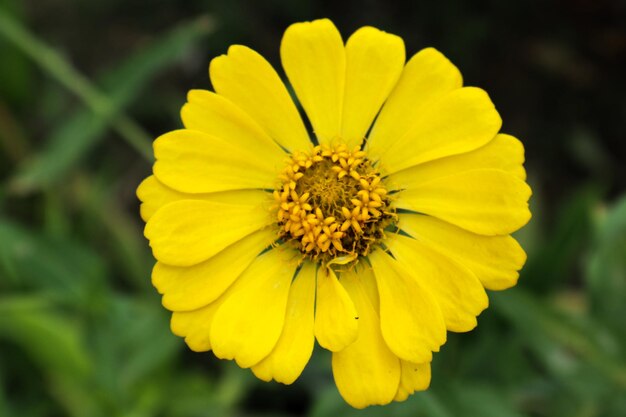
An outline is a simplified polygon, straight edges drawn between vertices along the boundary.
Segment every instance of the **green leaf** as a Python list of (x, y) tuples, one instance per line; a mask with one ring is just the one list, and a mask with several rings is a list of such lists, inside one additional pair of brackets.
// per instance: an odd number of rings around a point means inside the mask
[(119, 206), (119, 201), (109, 198), (120, 186), (124, 187), (128, 186), (108, 177), (95, 178), (88, 176), (77, 176), (76, 186), (73, 192), (79, 205), (83, 208), (84, 221), (86, 228), (86, 234), (93, 236), (99, 236), (98, 246), (110, 262), (118, 266), (124, 280), (141, 289), (149, 289), (151, 294), (154, 291), (149, 279), (154, 260), (141, 231), (141, 226), (137, 223), (139, 201), (133, 205), (137, 208), (134, 213), (130, 213)]
[(90, 329), (90, 346), (95, 368), (96, 384), (102, 392), (102, 400), (121, 411), (129, 407), (144, 389), (150, 389), (150, 381), (176, 359), (177, 352), (183, 347), (179, 339), (172, 335), (169, 329), (167, 312), (159, 306), (157, 294), (151, 297), (149, 302), (138, 297), (132, 298), (118, 294), (109, 298), (93, 316), (89, 317), (87, 325)]
[(75, 305), (89, 305), (101, 289), (104, 282), (105, 267), (100, 258), (86, 247), (63, 238), (54, 238), (31, 231), (13, 222), (0, 218), (0, 273), (12, 281), (0, 280), (0, 288), (6, 287), (28, 291), (36, 290), (53, 296), (57, 299)]
[(546, 290), (555, 288), (568, 280), (585, 247), (591, 236), (591, 214), (592, 208), (598, 201), (599, 190), (594, 187), (588, 187), (580, 190), (561, 207), (556, 216), (556, 221), (552, 222), (540, 216), (546, 210), (534, 213), (533, 223), (539, 223), (541, 229), (545, 231), (545, 242), (535, 242), (535, 245), (528, 248), (529, 256), (527, 264), (522, 271), (520, 281), (526, 285), (538, 290)]
[(59, 402), (64, 410), (64, 414), (68, 417), (106, 417), (111, 416), (105, 410), (105, 406), (100, 400), (99, 393), (95, 391), (92, 382), (85, 383), (85, 381), (63, 374), (56, 374), (51, 376), (50, 391), (55, 400)]
[[(4, 40), (0, 39), (0, 54), (3, 62), (0, 66), (0, 97), (11, 103), (22, 103), (31, 98), (32, 88), (32, 77), (33, 75), (32, 66), (19, 51), (19, 49), (11, 45)], [(13, 16), (20, 17), (24, 15), (23, 11), (24, 7), (14, 0), (5, 0), (0, 2), (0, 7), (4, 12)], [(0, 132), (0, 137), (2, 136), (2, 132)]]
[(371, 406), (361, 410), (357, 410), (349, 406), (340, 396), (335, 387), (325, 390), (315, 403), (314, 407), (309, 415), (313, 417), (339, 416), (346, 417), (375, 417), (383, 415), (387, 415), (397, 417), (450, 417), (454, 416), (448, 408), (432, 390), (415, 393), (403, 402), (393, 402), (384, 406)]
[(32, 360), (47, 372), (67, 374), (76, 378), (86, 377), (90, 370), (90, 363), (89, 358), (81, 339), (79, 326), (66, 315), (56, 310), (53, 304), (48, 300), (40, 296), (25, 297), (5, 296), (0, 299), (0, 337), (17, 345), (31, 356)]
[(548, 369), (558, 377), (569, 378), (576, 369), (576, 361), (569, 358), (567, 353), (574, 352), (576, 358), (586, 362), (607, 378), (610, 383), (626, 388), (626, 363), (616, 340), (603, 325), (589, 317), (585, 318), (569, 315), (534, 297), (517, 287), (502, 294), (491, 294), (491, 305), (522, 333), (525, 342), (533, 350)]
[(10, 189), (18, 193), (26, 193), (59, 181), (65, 173), (72, 168), (103, 138), (107, 128), (112, 127), (129, 140), (133, 140), (147, 158), (151, 158), (152, 152), (150, 144), (151, 139), (132, 122), (121, 115), (123, 109), (132, 103), (155, 75), (178, 59), (191, 44), (203, 38), (213, 31), (213, 24), (208, 18), (203, 17), (194, 21), (186, 23), (174, 29), (148, 47), (128, 59), (118, 67), (103, 76), (101, 85), (108, 95), (102, 95), (88, 84), (88, 94), (84, 93), (89, 108), (81, 109), (51, 133), (43, 149), (37, 154), (23, 164), (10, 182)]
[(164, 386), (171, 395), (170, 399), (163, 399), (164, 407), (163, 414), (171, 417), (186, 416), (199, 416), (206, 413), (206, 410), (210, 410), (217, 415), (224, 415), (225, 408), (221, 407), (216, 393), (214, 384), (210, 381), (206, 374), (191, 371), (183, 373), (172, 379), (169, 384)]
[(589, 290), (593, 311), (613, 328), (619, 334), (623, 349), (626, 349), (626, 201), (626, 197), (623, 197), (608, 210), (600, 208), (596, 211), (597, 224), (593, 248), (590, 255), (586, 270), (586, 280)]
[(452, 391), (453, 401), (456, 410), (454, 415), (460, 417), (472, 417), (476, 416), (485, 417), (522, 417), (525, 416), (515, 409), (513, 404), (507, 397), (504, 392), (500, 390), (495, 386), (456, 383)]

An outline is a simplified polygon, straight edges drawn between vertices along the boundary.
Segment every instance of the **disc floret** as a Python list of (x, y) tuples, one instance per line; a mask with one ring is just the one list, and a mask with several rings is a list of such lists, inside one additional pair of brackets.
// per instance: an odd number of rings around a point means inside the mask
[(367, 157), (366, 153), (358, 148), (349, 151), (345, 145), (329, 146), (315, 146), (311, 152), (300, 152), (292, 154), (284, 170), (280, 176), (280, 185), (274, 192), (276, 203), (275, 209), (281, 237), (285, 242), (291, 242), (308, 258), (325, 263), (339, 257), (354, 259), (369, 254), (374, 246), (384, 238), (384, 230), (394, 222), (396, 216), (390, 203), (387, 191), (378, 172)]

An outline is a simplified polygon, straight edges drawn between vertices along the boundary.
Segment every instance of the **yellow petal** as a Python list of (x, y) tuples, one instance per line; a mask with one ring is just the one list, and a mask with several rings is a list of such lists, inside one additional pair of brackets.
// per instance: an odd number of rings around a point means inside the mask
[(140, 210), (140, 216), (146, 223), (150, 218), (161, 206), (177, 199), (177, 192), (165, 186), (161, 183), (152, 175), (143, 180), (136, 190), (137, 197), (141, 201)]
[(314, 348), (314, 329), (315, 277), (316, 265), (310, 262), (306, 262), (293, 282), (289, 294), (284, 327), (276, 345), (270, 354), (258, 364), (252, 367), (253, 373), (259, 378), (266, 381), (274, 380), (286, 384), (291, 384), (299, 377), (310, 358)]
[(440, 346), (446, 341), (446, 329), (442, 314), (436, 300), (426, 287), (398, 262), (380, 249), (369, 256), (376, 279), (380, 301), (380, 315), (382, 335), (392, 352), (401, 359), (416, 363), (430, 362), (432, 358), (432, 351), (438, 351)]
[(341, 135), (344, 142), (350, 149), (358, 145), (362, 142), (376, 115), (397, 81), (403, 69), (405, 58), (405, 52), (403, 40), (397, 36), (383, 32), (372, 27), (362, 27), (349, 38), (346, 44), (346, 73)]
[(379, 318), (359, 277), (353, 272), (346, 272), (341, 275), (341, 282), (354, 302), (359, 313), (359, 320), (358, 335), (356, 341), (342, 351), (333, 353), (332, 360), (332, 366), (335, 382), (340, 393), (347, 403), (356, 408), (362, 408), (372, 405), (382, 405), (390, 403), (393, 399), (397, 391), (400, 379), (400, 361), (390, 350), (382, 337)]
[(518, 272), (526, 262), (526, 255), (524, 251), (514, 238), (508, 235), (502, 236), (482, 236), (464, 230), (448, 223), (429, 216), (413, 214), (400, 214), (398, 225), (401, 229), (425, 244), (430, 245), (439, 252), (458, 261), (474, 272), (477, 277), (485, 287), (491, 290), (500, 290), (512, 287), (516, 284), (519, 276)]
[(315, 322), (315, 335), (320, 346), (332, 351), (340, 351), (353, 342), (357, 338), (358, 319), (358, 315), (353, 302), (344, 288), (339, 282), (334, 272), (330, 269), (326, 269), (318, 271), (317, 278), (317, 288)]
[(264, 227), (273, 221), (266, 207), (268, 194), (258, 190), (256, 195), (252, 195), (238, 204), (230, 204), (199, 200), (182, 200), (173, 202), (164, 206), (153, 215), (146, 225), (144, 233), (152, 248), (154, 256), (157, 260), (169, 265), (180, 266), (189, 266), (197, 264), (211, 257), (230, 245), (251, 233)]
[(280, 51), (283, 67), (291, 84), (311, 123), (320, 144), (326, 144), (340, 136), (346, 65), (345, 51), (341, 35), (331, 21), (327, 19), (314, 20), (316, 21), (292, 24), (285, 32), (282, 41)]
[(425, 182), (452, 174), (479, 169), (494, 169), (507, 172), (522, 180), (527, 177), (523, 167), (524, 157), (524, 147), (519, 140), (509, 135), (498, 134), (495, 138), (482, 147), (464, 154), (446, 157), (415, 166), (395, 173), (389, 176), (386, 182), (390, 190), (407, 189)]
[(177, 130), (162, 135), (154, 143), (156, 161), (153, 170), (158, 180), (177, 191), (191, 193), (203, 193), (250, 188), (255, 189), (272, 189), (276, 183), (276, 178), (285, 163), (279, 163), (277, 158), (259, 146), (252, 148), (242, 148), (236, 140), (230, 142), (195, 130)]
[(368, 296), (369, 300), (377, 314), (380, 310), (380, 303), (377, 285), (375, 276), (372, 268), (368, 266), (361, 267), (357, 267), (356, 271), (355, 271), (364, 290)]
[(153, 175), (146, 178), (139, 186), (137, 190), (137, 196), (142, 203), (140, 207), (140, 213), (143, 220), (147, 222), (158, 209), (167, 204), (175, 201), (184, 200), (202, 200), (233, 204), (237, 204), (243, 201), (256, 198), (260, 195), (258, 190), (237, 190), (212, 193), (203, 193), (197, 194), (183, 193), (166, 186)]
[(211, 304), (196, 310), (189, 311), (173, 312), (170, 325), (173, 333), (178, 336), (184, 337), (186, 343), (190, 349), (196, 352), (202, 352), (211, 350), (210, 331), (216, 311), (223, 303), (228, 295), (223, 295)]
[(174, 311), (171, 320), (171, 330), (176, 335), (185, 338), (185, 341), (191, 350), (198, 352), (202, 352), (211, 350), (211, 330), (217, 310), (224, 304), (224, 302), (228, 299), (235, 293), (246, 287), (247, 280), (236, 280), (227, 290), (211, 303), (203, 307), (194, 310), (186, 311)]
[(488, 305), (488, 299), (483, 287), (472, 271), (450, 258), (434, 250), (429, 246), (415, 239), (397, 234), (386, 240), (386, 244), (398, 262), (402, 264), (408, 270), (412, 271), (416, 280), (433, 295), (440, 308), (448, 331), (463, 332), (473, 329), (477, 324), (476, 318)]
[(286, 154), (259, 124), (259, 120), (253, 120), (251, 116), (227, 98), (207, 90), (191, 90), (188, 94), (188, 101), (181, 110), (181, 117), (186, 128), (192, 130), (197, 130), (231, 143), (245, 149), (252, 149), (267, 158), (271, 158), (272, 162), (279, 165), (283, 164)]
[(529, 221), (531, 215), (527, 203), (531, 195), (531, 189), (525, 182), (503, 171), (487, 169), (468, 171), (450, 175), (412, 186), (397, 194), (396, 207), (431, 215), (475, 233), (486, 235), (502, 235), (509, 234), (519, 229)]
[(200, 311), (198, 310), (207, 310), (206, 306), (205, 308), (197, 310), (190, 312), (174, 312), (171, 317), (170, 325), (172, 333), (180, 337), (185, 337), (190, 331), (192, 327), (194, 322), (198, 316), (194, 314)]
[(182, 267), (172, 266), (157, 262), (152, 273), (152, 283), (163, 296), (162, 302), (165, 307), (172, 311), (194, 310), (207, 305), (215, 300), (225, 291), (262, 251), (278, 237), (273, 229), (264, 229), (247, 236), (218, 253), (204, 262), (188, 267)]
[(373, 159), (380, 158), (381, 167), (386, 173), (391, 174), (418, 164), (444, 157), (468, 152), (484, 145), (494, 138), (501, 126), (501, 119), (489, 97), (483, 90), (473, 87), (467, 87), (456, 89), (427, 106), (415, 119), (410, 129), (396, 140), (391, 143), (387, 142), (381, 143), (379, 151), (369, 152)]
[(405, 361), (401, 361), (401, 377), (399, 386), (394, 401), (403, 401), (407, 399), (409, 395), (410, 395), (417, 391), (423, 391), (429, 388), (431, 377), (431, 370), (430, 363), (419, 364), (415, 364)]
[(276, 72), (272, 67), (261, 55), (249, 48), (239, 45), (234, 45), (229, 48), (227, 55), (223, 55), (212, 60), (210, 66), (210, 78), (216, 92), (228, 98), (246, 112), (275, 140), (290, 151), (304, 150), (311, 146), (310, 140), (301, 118), (285, 86)]
[(407, 63), (397, 83), (380, 112), (368, 138), (367, 145), (368, 153), (373, 156), (380, 155), (385, 149), (408, 132), (414, 123), (431, 103), (449, 92), (462, 87), (462, 78), (458, 69), (443, 55), (433, 48), (426, 48), (414, 55)]
[(291, 282), (297, 267), (293, 252), (280, 247), (271, 250), (258, 257), (237, 280), (237, 287), (216, 312), (210, 334), (212, 349), (216, 356), (222, 359), (234, 359), (240, 367), (247, 368), (257, 364), (269, 354), (276, 344), (282, 332)]

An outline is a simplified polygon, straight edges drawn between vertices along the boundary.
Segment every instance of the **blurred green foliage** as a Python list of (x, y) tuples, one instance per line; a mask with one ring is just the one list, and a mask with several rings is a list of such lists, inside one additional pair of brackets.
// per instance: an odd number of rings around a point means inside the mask
[[(626, 55), (625, 8), (620, 2), (601, 1), (549, 2), (438, 2), (427, 7), (410, 2), (264, 2), (195, 0), (183, 3), (172, 0), (91, 2), (75, 0), (0, 0), (0, 349), (0, 416), (172, 416), (369, 416), (618, 417), (626, 416), (626, 216), (624, 128), (624, 59)], [(530, 255), (517, 289), (491, 295), (491, 307), (481, 316), (478, 328), (469, 334), (454, 334), (434, 360), (432, 389), (382, 409), (352, 410), (342, 402), (331, 379), (329, 354), (318, 349), (300, 380), (290, 387), (260, 382), (244, 370), (206, 354), (191, 353), (169, 330), (168, 318), (148, 280), (153, 259), (143, 239), (134, 188), (149, 172), (150, 138), (179, 126), (178, 111), (189, 88), (209, 88), (205, 70), (211, 56), (223, 53), (229, 44), (243, 42), (259, 50), (276, 64), (279, 37), (289, 22), (323, 16), (334, 18), (344, 34), (367, 23), (404, 36), (410, 53), (433, 43), (461, 67), (467, 82), (487, 88), (503, 115), (506, 131), (522, 138), (527, 148), (534, 220), (517, 236)]]

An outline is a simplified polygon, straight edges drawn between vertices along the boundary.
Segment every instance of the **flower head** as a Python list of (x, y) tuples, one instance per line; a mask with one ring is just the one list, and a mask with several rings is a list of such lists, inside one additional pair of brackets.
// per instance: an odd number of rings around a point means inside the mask
[(326, 19), (290, 25), (281, 43), (281, 60), (288, 79), (313, 129), (311, 137), (280, 76), (263, 57), (245, 46), (234, 46), (210, 63), (210, 78), (216, 92), (192, 90), (181, 112), (185, 129), (167, 133), (156, 139), (154, 172), (138, 189), (145, 232), (157, 261), (151, 279), (163, 297), (163, 305), (173, 312), (171, 327), (194, 351), (213, 351), (218, 358), (233, 359), (262, 379), (290, 384), (300, 375), (312, 353), (314, 341), (332, 352), (332, 368), (337, 388), (346, 401), (357, 408), (400, 400), (429, 386), (432, 355), (446, 341), (446, 331), (464, 332), (476, 327), (476, 318), (489, 303), (484, 289), (499, 290), (514, 286), (526, 255), (511, 235), (531, 218), (527, 203), (531, 192), (525, 181), (523, 145), (512, 136), (498, 133), (502, 122), (487, 94), (479, 88), (463, 87), (460, 72), (440, 53), (430, 47), (415, 54), (406, 64), (403, 39), (368, 26), (358, 30), (344, 43), (334, 24)]

